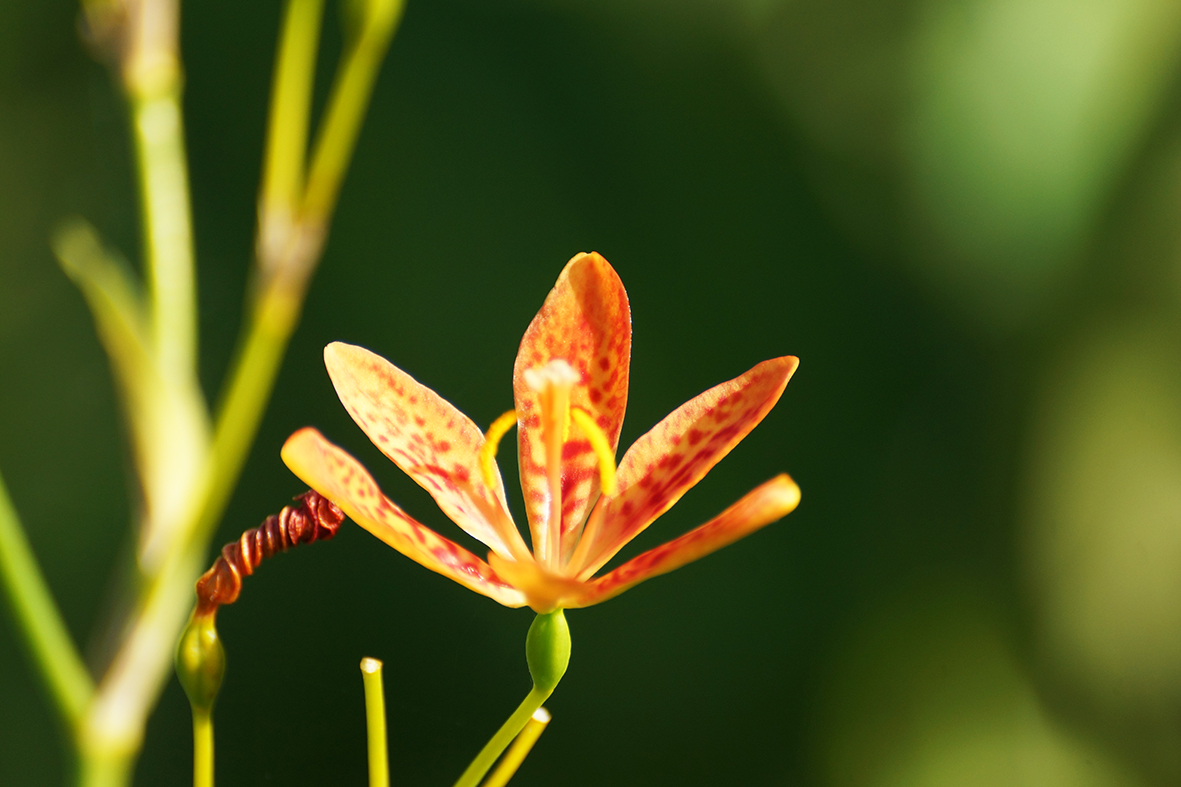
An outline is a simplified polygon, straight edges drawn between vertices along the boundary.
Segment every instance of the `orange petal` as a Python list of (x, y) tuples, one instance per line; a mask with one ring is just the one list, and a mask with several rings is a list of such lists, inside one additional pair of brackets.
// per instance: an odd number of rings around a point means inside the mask
[(506, 510), (504, 487), (498, 470), (494, 473), (495, 489), (487, 487), (480, 468), (479, 452), (484, 443), (484, 435), (474, 423), (444, 399), (383, 358), (363, 348), (335, 341), (324, 349), (325, 364), (341, 402), (372, 442), (408, 475), (431, 494), (445, 514), (467, 532), (501, 555), (526, 560), (529, 551)]
[(788, 356), (762, 362), (741, 376), (710, 389), (681, 406), (633, 444), (620, 463), (617, 476), (618, 495), (601, 501), (571, 562), (569, 569), (585, 579), (599, 569), (627, 543), (670, 507), (753, 429), (775, 405), (799, 363), (797, 358)]
[(328, 441), (316, 429), (304, 428), (289, 437), (282, 450), (282, 458), (293, 473), (312, 488), (336, 504), (354, 521), (395, 549), (418, 563), (506, 606), (519, 607), (525, 604), (524, 596), (496, 574), (488, 564), (463, 548), (416, 521), (383, 495), (373, 479), (353, 457)]
[[(626, 407), (630, 358), (631, 333), (630, 312), (626, 293), (616, 272), (604, 258), (595, 252), (575, 256), (566, 265), (542, 307), (524, 334), (514, 367), (514, 396), (519, 419), (520, 470), (525, 505), (536, 548), (548, 525), (550, 498), (537, 391), (532, 390), (523, 379), (524, 372), (558, 358), (565, 360), (582, 376), (570, 393), (570, 405), (591, 413), (615, 450)], [(574, 424), (563, 450), (562, 497), (562, 532), (564, 540), (582, 524), (588, 504), (600, 492), (597, 459), (589, 441)]]
[(800, 490), (790, 477), (783, 474), (759, 486), (711, 521), (669, 542), (644, 553), (605, 575), (590, 582), (581, 598), (567, 603), (567, 607), (589, 606), (607, 600), (648, 579), (671, 571), (726, 546), (783, 517), (795, 509), (800, 499)]

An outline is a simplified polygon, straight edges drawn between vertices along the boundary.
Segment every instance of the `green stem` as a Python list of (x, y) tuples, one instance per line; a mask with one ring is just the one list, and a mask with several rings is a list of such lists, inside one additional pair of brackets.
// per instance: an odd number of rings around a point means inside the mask
[(372, 658), (365, 658), (361, 662), (365, 698), (368, 745), (369, 787), (389, 787), (389, 773), (386, 717), (382, 673), (382, 662)]
[(65, 720), (73, 727), (81, 720), (94, 692), (93, 683), (73, 643), (34, 556), (10, 499), (2, 478), (0, 478), (0, 577), (8, 596), (18, 626), (24, 635), (34, 661)]
[(338, 70), (312, 159), (303, 204), (303, 220), (314, 227), (326, 225), (330, 218), (369, 103), (376, 77), (388, 46), (402, 16), (405, 0), (368, 0), (360, 4), (365, 10), (356, 41), (346, 53), (344, 65)]
[(303, 185), (311, 101), (324, 0), (287, 0), (276, 64), (269, 117), (263, 183), (260, 196), (258, 256), (264, 268), (282, 256), (282, 249), (297, 218)]
[[(259, 250), (259, 264), (262, 272), (255, 304), (218, 414), (207, 481), (208, 495), (193, 532), (194, 541), (200, 543), (218, 522), (254, 437), (289, 340), (297, 322), (310, 275), (319, 257), (327, 227), (371, 96), (374, 81), (404, 5), (403, 0), (370, 0), (359, 36), (346, 52), (329, 99), (329, 105), (319, 134), (297, 222), (279, 240), (265, 235), (285, 228), (260, 227)], [(280, 113), (292, 123), (306, 123), (306, 97), (296, 96), (298, 87), (310, 92), (310, 78), (305, 70), (314, 51), (312, 35), (320, 28), (312, 19), (318, 0), (291, 0), (283, 34), (298, 36), (298, 43), (282, 42), (276, 72), (275, 91), (284, 91), (284, 102), (276, 95), (267, 154), (267, 178), (261, 198), (265, 210), (283, 202), (303, 171), (296, 156), (305, 139), (301, 131), (282, 132), (277, 117)]]
[(214, 742), (212, 716), (209, 711), (194, 709), (192, 714), (194, 743), (193, 781), (194, 787), (214, 787)]
[(505, 787), (519, 768), (546, 727), (551, 717), (544, 708), (539, 708), (532, 716), (526, 726), (516, 738), (496, 769), (482, 787)]
[(155, 330), (155, 345), (160, 371), (166, 379), (186, 379), (194, 373), (196, 353), (196, 304), (190, 203), (180, 101), (181, 95), (179, 72), (175, 76), (145, 90), (131, 89), (132, 120), (142, 207), (144, 242)]
[(477, 787), (484, 776), (512, 741), (522, 730), (533, 715), (552, 693), (552, 689), (543, 691), (535, 685), (525, 699), (483, 748), (457, 781), (453, 787)]
[[(207, 482), (208, 496), (192, 534), (199, 544), (218, 522), (256, 432), (284, 353), (299, 316), (309, 278), (322, 250), (325, 233), (371, 96), (373, 84), (403, 8), (403, 0), (370, 0), (359, 37), (347, 51), (333, 88), (295, 225), (259, 226), (259, 264), (262, 274), (255, 303), (218, 415)], [(292, 0), (284, 26), (284, 36), (293, 35), (299, 40), (281, 42), (267, 154), (267, 178), (260, 198), (265, 211), (284, 204), (292, 187), (300, 182), (310, 88), (310, 73), (321, 0)], [(304, 130), (283, 129), (282, 123), (303, 124)], [(268, 236), (283, 231), (279, 238)]]
[(302, 304), (302, 291), (284, 287), (282, 281), (276, 281), (262, 292), (249, 320), (243, 343), (231, 370), (226, 394), (218, 413), (206, 481), (206, 494), (192, 533), (192, 542), (203, 546), (220, 520), (254, 440)]

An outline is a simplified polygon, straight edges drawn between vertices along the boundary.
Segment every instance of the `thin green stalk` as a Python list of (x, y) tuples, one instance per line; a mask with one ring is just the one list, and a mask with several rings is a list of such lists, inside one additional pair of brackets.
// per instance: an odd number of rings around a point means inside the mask
[[(310, 274), (319, 256), (325, 234), (372, 92), (373, 84), (404, 7), (404, 0), (370, 0), (357, 40), (347, 49), (331, 93), (297, 220), (280, 242), (263, 236), (269, 229), (260, 225), (259, 252), (278, 256), (259, 260), (262, 277), (253, 310), (217, 418), (207, 481), (208, 495), (193, 532), (194, 542), (201, 542), (218, 522), (254, 437), (289, 340), (298, 319)], [(313, 0), (292, 0), (283, 32), (302, 36), (300, 45), (281, 43), (275, 86), (291, 95), (300, 84), (310, 92), (310, 81), (304, 81), (308, 64), (297, 59), (315, 54), (306, 37), (318, 29), (310, 20)], [(260, 198), (265, 211), (273, 200), (286, 200), (286, 190), (299, 181), (303, 169), (295, 152), (305, 138), (301, 132), (279, 133), (274, 121), (266, 155), (268, 178)], [(272, 112), (281, 112), (293, 123), (306, 122), (306, 107), (297, 102), (295, 109), (272, 104)]]
[(355, 42), (345, 56), (345, 64), (338, 70), (312, 159), (303, 204), (303, 220), (314, 226), (325, 226), (330, 218), (368, 106), (377, 74), (391, 39), (401, 19), (405, 0), (367, 0), (359, 4), (364, 8), (364, 16)]
[(535, 685), (525, 699), (483, 748), (457, 781), (453, 787), (477, 787), (484, 776), (516, 736), (520, 733), (532, 716), (552, 693), (552, 688), (544, 691)]
[(192, 543), (204, 545), (220, 520), (254, 440), (302, 304), (303, 291), (294, 291), (277, 281), (261, 293), (259, 302), (249, 319), (244, 341), (231, 369), (227, 391), (217, 418), (206, 480), (206, 493), (192, 532)]
[(12, 504), (2, 478), (0, 478), (0, 574), (18, 626), (24, 635), (34, 661), (62, 715), (72, 725), (76, 725), (82, 718), (94, 692), (93, 683), (72, 641), (37, 563)]
[(389, 787), (389, 771), (386, 717), (382, 673), (382, 661), (366, 657), (361, 662), (365, 699), (368, 745), (369, 787)]
[(192, 714), (194, 743), (193, 783), (194, 787), (214, 787), (214, 742), (212, 716), (210, 712), (202, 710), (194, 709)]
[(526, 726), (514, 740), (512, 745), (501, 761), (497, 768), (482, 787), (505, 787), (519, 768), (550, 721), (550, 714), (543, 708), (539, 708), (532, 716)]
[(286, 6), (272, 89), (263, 183), (260, 194), (259, 215), (259, 259), (264, 267), (278, 259), (296, 221), (302, 192), (311, 101), (324, 0), (289, 0)]

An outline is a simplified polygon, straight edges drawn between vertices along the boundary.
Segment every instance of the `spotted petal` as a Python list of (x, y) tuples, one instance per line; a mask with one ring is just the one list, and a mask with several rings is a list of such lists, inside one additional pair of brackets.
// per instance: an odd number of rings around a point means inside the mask
[(506, 606), (519, 607), (525, 604), (523, 595), (500, 578), (489, 565), (463, 548), (416, 521), (383, 495), (373, 479), (353, 457), (328, 441), (315, 429), (305, 428), (290, 436), (282, 450), (282, 458), (292, 472), (312, 488), (339, 506), (349, 517), (390, 546), (418, 563)]
[(775, 405), (798, 364), (798, 358), (787, 356), (762, 362), (741, 376), (710, 389), (681, 406), (633, 444), (621, 462), (617, 476), (619, 494), (608, 500), (602, 500), (592, 515), (583, 540), (571, 561), (570, 569), (585, 579), (592, 575), (627, 543), (670, 507), (751, 431)]
[(673, 540), (642, 554), (605, 575), (586, 583), (586, 589), (581, 597), (566, 606), (575, 607), (590, 606), (610, 599), (646, 580), (669, 572), (718, 550), (783, 517), (795, 509), (800, 499), (799, 487), (784, 473), (753, 490), (713, 520)]
[(494, 474), (495, 487), (490, 489), (482, 479), (478, 455), (485, 438), (477, 426), (450, 403), (380, 356), (359, 347), (335, 341), (324, 349), (325, 364), (339, 397), (349, 413), (374, 444), (433, 497), (445, 514), (471, 535), (503, 556), (526, 557), (529, 551), (507, 512), (503, 483), (498, 470)]
[[(631, 333), (630, 312), (626, 293), (616, 272), (604, 258), (595, 252), (575, 256), (562, 271), (552, 291), (524, 334), (514, 368), (514, 393), (519, 422), (520, 470), (525, 506), (536, 547), (547, 539), (550, 498), (538, 395), (524, 380), (524, 371), (563, 359), (582, 377), (570, 393), (570, 404), (591, 413), (615, 450), (626, 407), (630, 358)], [(561, 482), (563, 540), (574, 536), (583, 521), (588, 505), (600, 491), (596, 457), (589, 442), (576, 425), (570, 425), (570, 438), (564, 445)]]

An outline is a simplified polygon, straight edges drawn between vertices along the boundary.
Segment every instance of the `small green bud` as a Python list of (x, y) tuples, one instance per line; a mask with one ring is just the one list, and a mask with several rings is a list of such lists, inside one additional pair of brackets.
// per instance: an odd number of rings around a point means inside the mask
[(195, 711), (210, 712), (221, 685), (225, 670), (225, 653), (215, 626), (213, 616), (195, 614), (181, 635), (176, 654), (175, 665), (178, 678), (188, 697), (191, 705)]
[(568, 666), (571, 652), (571, 641), (568, 624), (561, 608), (552, 612), (537, 615), (528, 632), (526, 642), (526, 656), (529, 669), (535, 686), (543, 691), (552, 691), (562, 678)]

